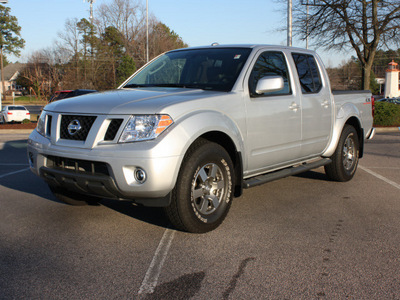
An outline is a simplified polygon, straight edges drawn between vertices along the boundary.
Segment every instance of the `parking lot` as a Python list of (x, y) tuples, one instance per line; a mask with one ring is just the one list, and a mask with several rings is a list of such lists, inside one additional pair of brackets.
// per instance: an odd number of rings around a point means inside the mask
[(0, 133), (0, 299), (9, 299), (345, 299), (400, 299), (400, 293), (400, 195), (400, 131), (379, 133), (366, 144), (365, 155), (353, 180), (345, 183), (327, 181), (322, 168), (296, 176), (286, 178), (247, 190), (242, 197), (235, 199), (224, 223), (216, 231), (199, 235), (175, 231), (170, 227), (161, 210), (134, 206), (129, 203), (103, 199), (98, 206), (73, 207), (57, 202), (45, 183), (29, 171), (26, 156), (27, 133)]

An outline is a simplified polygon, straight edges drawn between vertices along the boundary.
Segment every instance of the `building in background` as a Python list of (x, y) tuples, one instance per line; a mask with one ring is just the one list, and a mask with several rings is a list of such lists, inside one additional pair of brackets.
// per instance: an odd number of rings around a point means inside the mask
[[(18, 87), (16, 82), (18, 77), (24, 68), (25, 68), (26, 64), (20, 63), (11, 63), (4, 67), (4, 72), (5, 90), (6, 94), (13, 92), (11, 91), (17, 92), (21, 91), (19, 87)], [(1, 94), (3, 93), (2, 86), (0, 83), (0, 90)]]
[(400, 70), (399, 69), (398, 64), (393, 61), (389, 63), (389, 66), (387, 70), (386, 68), (385, 82), (384, 98), (395, 98), (400, 97), (399, 82), (399, 74)]

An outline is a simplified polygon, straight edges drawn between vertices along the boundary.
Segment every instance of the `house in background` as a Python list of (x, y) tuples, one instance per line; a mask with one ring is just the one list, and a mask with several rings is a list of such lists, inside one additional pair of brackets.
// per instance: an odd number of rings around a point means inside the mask
[[(3, 69), (4, 71), (4, 77), (5, 91), (16, 91), (20, 90), (18, 87), (16, 82), (18, 77), (24, 68), (25, 68), (26, 64), (20, 63), (10, 63)], [(1, 76), (0, 78), (0, 92), (3, 93), (3, 88), (1, 82)]]

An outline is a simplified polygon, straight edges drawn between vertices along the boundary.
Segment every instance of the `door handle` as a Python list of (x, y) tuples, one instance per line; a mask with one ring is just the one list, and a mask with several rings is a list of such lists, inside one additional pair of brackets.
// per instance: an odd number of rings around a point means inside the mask
[(297, 111), (300, 107), (296, 102), (292, 102), (290, 106), (289, 107), (290, 110), (297, 112)]
[(321, 106), (325, 108), (329, 108), (329, 100), (324, 100), (321, 104)]

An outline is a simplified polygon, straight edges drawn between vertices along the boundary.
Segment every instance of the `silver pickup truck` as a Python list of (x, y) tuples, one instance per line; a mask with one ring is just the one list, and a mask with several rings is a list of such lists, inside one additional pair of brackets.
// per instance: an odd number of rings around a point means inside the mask
[(160, 55), (135, 73), (116, 90), (90, 94), (49, 104), (44, 109), (28, 141), (28, 158), (32, 171), (45, 180), (57, 198), (67, 203), (76, 205), (98, 201), (102, 198), (128, 200), (140, 205), (163, 207), (171, 223), (178, 229), (190, 232), (207, 232), (219, 226), (227, 214), (234, 197), (239, 197), (244, 189), (325, 165), (327, 178), (338, 181), (348, 181), (354, 176), (359, 158), (363, 156), (364, 140), (373, 137), (371, 93), (367, 91), (332, 93), (327, 73), (318, 55), (312, 51), (288, 47), (261, 45), (218, 45), (175, 50)]

